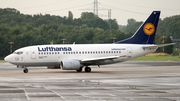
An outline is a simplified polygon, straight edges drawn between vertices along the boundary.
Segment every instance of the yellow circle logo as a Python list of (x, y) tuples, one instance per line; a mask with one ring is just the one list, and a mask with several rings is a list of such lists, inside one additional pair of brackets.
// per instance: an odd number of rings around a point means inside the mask
[(144, 25), (143, 29), (145, 34), (147, 35), (151, 35), (155, 32), (155, 28), (153, 24), (152, 23), (148, 23)]

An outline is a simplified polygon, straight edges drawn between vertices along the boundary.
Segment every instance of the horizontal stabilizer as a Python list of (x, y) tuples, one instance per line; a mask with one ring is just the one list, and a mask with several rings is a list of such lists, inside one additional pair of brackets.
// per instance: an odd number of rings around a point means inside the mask
[(163, 44), (158, 45), (156, 46), (161, 47), (173, 45), (177, 43), (169, 43), (167, 44)]
[(150, 48), (155, 49), (161, 47), (173, 45), (176, 43), (167, 43), (169, 44), (165, 44), (153, 45), (148, 45), (141, 47), (144, 49)]

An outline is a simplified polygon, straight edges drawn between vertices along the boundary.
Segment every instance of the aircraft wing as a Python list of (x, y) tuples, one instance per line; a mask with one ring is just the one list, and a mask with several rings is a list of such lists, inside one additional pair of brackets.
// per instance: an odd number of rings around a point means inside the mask
[(88, 64), (97, 64), (101, 61), (109, 60), (112, 61), (114, 59), (116, 59), (120, 57), (121, 56), (109, 56), (107, 57), (101, 57), (93, 58), (83, 59), (82, 58), (81, 63)]

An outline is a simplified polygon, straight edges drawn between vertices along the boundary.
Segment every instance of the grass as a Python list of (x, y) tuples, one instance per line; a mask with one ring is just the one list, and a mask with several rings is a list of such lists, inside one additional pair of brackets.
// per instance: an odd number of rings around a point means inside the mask
[(180, 61), (180, 56), (172, 56), (168, 54), (164, 53), (153, 53), (149, 54), (145, 56), (134, 59), (134, 61)]
[(2, 62), (6, 62), (4, 60), (0, 60), (0, 64)]

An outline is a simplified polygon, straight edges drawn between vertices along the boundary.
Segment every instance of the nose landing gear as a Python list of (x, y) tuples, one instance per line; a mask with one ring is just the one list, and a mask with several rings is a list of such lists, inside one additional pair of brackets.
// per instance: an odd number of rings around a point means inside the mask
[(23, 68), (24, 70), (23, 71), (24, 73), (28, 73), (28, 71), (27, 67), (23, 66), (21, 66), (17, 65), (17, 68)]
[(28, 69), (26, 67), (23, 71), (24, 73), (28, 73)]

